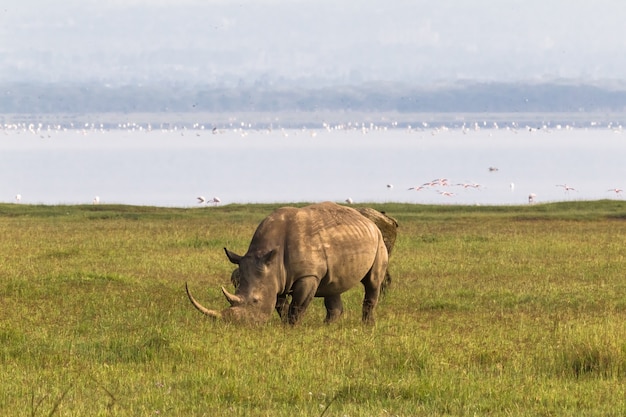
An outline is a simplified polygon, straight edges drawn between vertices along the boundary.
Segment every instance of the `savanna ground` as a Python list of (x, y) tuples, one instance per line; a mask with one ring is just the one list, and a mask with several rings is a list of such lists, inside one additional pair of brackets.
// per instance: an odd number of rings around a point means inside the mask
[(256, 226), (276, 205), (239, 205), (194, 209), (117, 206), (48, 206), (0, 205), (0, 414), (18, 416), (153, 416), (157, 415), (312, 416), (620, 416), (626, 414), (626, 203), (619, 201), (561, 203), (519, 207), (475, 207), (372, 204), (400, 221), (399, 236), (391, 259), (392, 287), (377, 307), (377, 325), (364, 327), (360, 322), (361, 286), (344, 294), (346, 312), (337, 324), (324, 325), (322, 300), (315, 300), (299, 326), (289, 328), (275, 317), (265, 326), (251, 327), (214, 322), (197, 312), (185, 297), (184, 284), (187, 280), (197, 298), (207, 306), (219, 309), (226, 307), (219, 285), (228, 285), (233, 266), (226, 260), (222, 247), (244, 253)]

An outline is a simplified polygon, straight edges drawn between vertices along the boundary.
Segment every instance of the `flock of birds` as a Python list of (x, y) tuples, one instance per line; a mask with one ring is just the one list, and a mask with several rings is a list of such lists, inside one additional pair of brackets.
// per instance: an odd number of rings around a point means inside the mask
[[(438, 186), (445, 187), (450, 187), (454, 186), (466, 189), (481, 189), (483, 186), (477, 183), (460, 183), (452, 184), (445, 178), (432, 180), (417, 186), (410, 187), (406, 190), (413, 191), (420, 191), (434, 188)], [(206, 198), (203, 196), (197, 196), (197, 203), (201, 205), (211, 205), (215, 206), (219, 205), (222, 201), (219, 197)], [(452, 197), (457, 194), (452, 191), (447, 191), (439, 189), (434, 190), (439, 194), (446, 197)], [(556, 187), (562, 187), (567, 194), (571, 191), (577, 192), (577, 189), (566, 184), (557, 184)], [(624, 190), (620, 188), (611, 188), (606, 191), (620, 196)], [(536, 202), (537, 195), (531, 192), (528, 197), (528, 203), (532, 204)], [(93, 206), (100, 204), (100, 196), (95, 196), (92, 201)], [(15, 203), (21, 203), (22, 199), (22, 194), (15, 194)], [(354, 200), (349, 197), (344, 201), (348, 204), (353, 204)], [(388, 184), (385, 186), (389, 189), (394, 188), (393, 184)], [(509, 187), (513, 190), (515, 186), (512, 182)]]
[[(438, 194), (447, 197), (452, 197), (456, 195), (455, 191), (450, 191), (440, 188), (459, 187), (463, 189), (474, 189), (479, 190), (484, 186), (476, 182), (452, 183), (446, 178), (437, 178), (419, 185), (410, 187), (406, 190), (411, 191), (435, 190)], [(211, 205), (215, 206), (219, 205), (222, 201), (219, 197), (215, 196), (211, 198), (207, 198), (199, 195), (196, 199), (198, 204), (207, 206)], [(579, 192), (576, 188), (567, 184), (557, 184), (554, 186), (562, 188), (565, 193), (574, 192)], [(620, 197), (624, 190), (620, 188), (611, 188), (606, 191), (612, 193)], [(534, 192), (528, 195), (528, 204), (536, 203), (537, 196)], [(93, 206), (100, 204), (100, 196), (95, 196), (92, 201)], [(22, 194), (15, 194), (15, 203), (21, 203), (22, 199)], [(353, 204), (354, 200), (349, 197), (344, 201), (348, 204)], [(386, 186), (389, 190), (394, 188), (394, 184), (387, 184)], [(516, 184), (512, 183), (510, 185), (511, 190), (514, 190)], [(492, 172), (498, 169), (491, 167), (488, 169)]]
[[(29, 133), (38, 136), (43, 139), (50, 138), (56, 133), (71, 131), (84, 135), (98, 132), (102, 133), (114, 130), (149, 133), (158, 131), (165, 132), (174, 132), (184, 136), (188, 133), (200, 136), (204, 133), (209, 133), (213, 135), (234, 132), (245, 136), (251, 131), (270, 132), (278, 130), (287, 137), (289, 130), (297, 132), (298, 128), (286, 127), (281, 127), (276, 118), (277, 127), (274, 122), (260, 122), (256, 123), (238, 120), (234, 117), (229, 117), (227, 121), (221, 121), (218, 125), (198, 122), (165, 123), (139, 123), (135, 122), (105, 123), (92, 123), (71, 122), (63, 124), (57, 123), (49, 124), (26, 122), (6, 123), (0, 124), (0, 131), (7, 135), (13, 132), (19, 133)], [(414, 124), (400, 123), (396, 121), (389, 121), (377, 124), (372, 122), (322, 123), (322, 130), (329, 131), (358, 131), (365, 134), (380, 131), (385, 131), (393, 129), (403, 129), (409, 132), (428, 132), (433, 136), (443, 132), (458, 129), (465, 134), (483, 129), (494, 130), (507, 130), (516, 133), (522, 131), (535, 132), (539, 131), (548, 132), (562, 130), (572, 130), (576, 128), (595, 129), (605, 128), (617, 133), (622, 133), (624, 128), (620, 122), (609, 122), (605, 124), (595, 121), (567, 124), (544, 122), (534, 127), (528, 124), (523, 124), (515, 122), (489, 122), (485, 120), (481, 122), (443, 122), (435, 123), (423, 122)], [(302, 127), (301, 130), (308, 133), (312, 136), (316, 136), (318, 129)]]
[[(406, 189), (409, 191), (414, 191), (418, 192), (426, 190), (433, 190), (440, 195), (447, 197), (453, 197), (458, 194), (452, 191), (452, 187), (458, 187), (462, 189), (474, 189), (478, 190), (485, 187), (481, 184), (473, 182), (452, 183), (448, 178), (437, 178), (419, 185), (413, 186)], [(579, 192), (576, 188), (567, 184), (557, 184), (554, 186), (562, 188), (565, 193), (574, 192)], [(611, 188), (605, 191), (615, 194), (620, 197), (624, 190), (620, 188)], [(531, 192), (528, 196), (528, 203), (531, 204), (537, 202), (537, 194)], [(344, 200), (348, 204), (353, 204), (354, 200), (350, 197)], [(493, 167), (489, 167), (489, 172), (497, 172), (499, 168)], [(388, 183), (386, 186), (389, 190), (394, 188), (393, 184)], [(513, 191), (515, 187), (515, 183), (510, 183), (509, 188)]]

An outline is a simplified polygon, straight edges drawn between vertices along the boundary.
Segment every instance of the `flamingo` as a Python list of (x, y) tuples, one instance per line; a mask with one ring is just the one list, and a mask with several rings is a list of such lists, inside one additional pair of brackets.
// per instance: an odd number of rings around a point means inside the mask
[(199, 196), (197, 197), (198, 203), (199, 204), (203, 204), (207, 201), (205, 197), (203, 196)]
[(528, 199), (528, 203), (531, 204), (535, 202), (536, 194), (532, 193), (530, 195), (529, 193)]
[(439, 194), (443, 195), (441, 196), (451, 197), (455, 195), (454, 193), (445, 191), (439, 191)]
[(17, 194), (15, 197), (15, 199), (16, 203), (20, 203), (22, 198), (21, 194)]
[(422, 184), (424, 186), (428, 186), (432, 187), (437, 186), (448, 186), (449, 184), (448, 179), (444, 178), (438, 178), (440, 179), (436, 179), (432, 180), (429, 182)]
[(419, 191), (425, 188), (425, 186), (423, 185), (419, 186), (416, 186), (408, 188), (408, 190), (412, 190)]
[(213, 203), (216, 207), (221, 201), (222, 200), (218, 197), (213, 197), (212, 199), (207, 202)]
[(92, 199), (92, 204), (95, 205), (99, 204), (100, 203), (100, 199), (99, 196), (95, 196), (93, 200)]
[(392, 189), (393, 188), (393, 184), (388, 184), (385, 186), (389, 189)]
[(454, 185), (459, 186), (460, 186), (464, 188), (464, 189), (473, 188), (478, 189), (482, 187), (482, 185), (477, 183), (459, 183)]
[(618, 188), (615, 188), (607, 190), (609, 192), (613, 192), (617, 194), (618, 196), (623, 190)]
[(353, 204), (353, 202), (352, 198), (349, 197), (344, 201), (348, 204)]
[(564, 188), (564, 190), (567, 194), (570, 191), (578, 191), (573, 187), (569, 186), (566, 184), (558, 184), (555, 186)]

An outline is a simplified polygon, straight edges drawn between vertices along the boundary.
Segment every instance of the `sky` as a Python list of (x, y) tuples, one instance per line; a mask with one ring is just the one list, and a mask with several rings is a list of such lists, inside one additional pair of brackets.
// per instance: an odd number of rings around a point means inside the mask
[(74, 81), (102, 81), (113, 84), (175, 82), (214, 84), (233, 82), (249, 84), (286, 81), (306, 84), (359, 83), (373, 81), (405, 82), (423, 86), (461, 81), (540, 81), (564, 79), (595, 83), (626, 80), (626, 3), (622, 0), (396, 0), (242, 0), (13, 0), (4, 0), (0, 9), (0, 82), (29, 81), (57, 82)]

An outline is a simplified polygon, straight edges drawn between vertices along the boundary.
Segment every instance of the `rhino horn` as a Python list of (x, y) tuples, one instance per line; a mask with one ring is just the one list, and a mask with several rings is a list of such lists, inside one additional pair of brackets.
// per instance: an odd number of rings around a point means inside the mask
[(222, 287), (222, 291), (224, 295), (230, 304), (231, 306), (235, 306), (243, 304), (243, 301), (241, 297), (237, 295), (229, 293), (224, 287)]
[(185, 286), (187, 294), (189, 299), (196, 309), (197, 309), (204, 314), (212, 318), (216, 319), (220, 319), (223, 315), (219, 312), (214, 310), (210, 310), (201, 305), (192, 295), (189, 290), (188, 285), (189, 284), (185, 283)]

